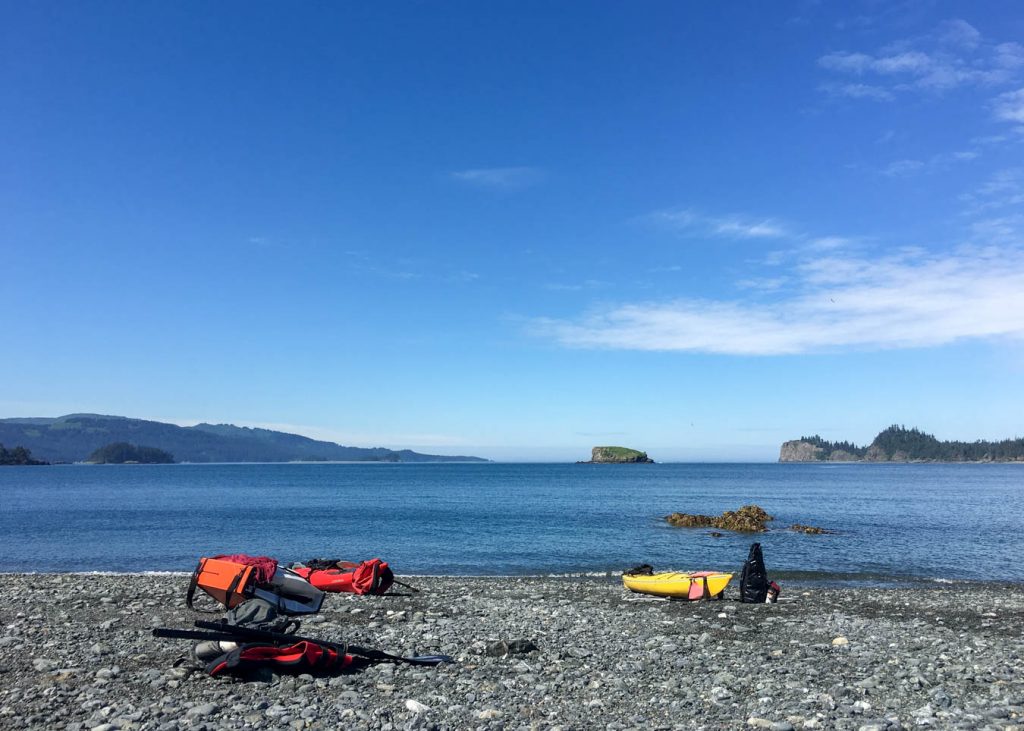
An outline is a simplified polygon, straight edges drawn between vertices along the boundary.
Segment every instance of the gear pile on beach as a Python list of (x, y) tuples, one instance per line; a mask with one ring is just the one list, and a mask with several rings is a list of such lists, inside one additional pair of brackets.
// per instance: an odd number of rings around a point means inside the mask
[[(332, 559), (318, 559), (285, 567), (271, 557), (234, 554), (200, 558), (184, 597), (187, 607), (197, 612), (226, 612), (218, 622), (197, 620), (192, 628), (156, 627), (152, 632), (155, 637), (197, 640), (192, 654), (210, 676), (232, 675), (245, 680), (266, 678), (269, 673), (331, 675), (359, 670), (377, 662), (430, 666), (455, 661), (447, 655), (400, 656), (377, 650), (329, 640), (298, 635), (302, 618), (320, 612), (326, 592), (384, 596), (395, 583), (416, 593), (415, 587), (397, 581), (387, 563), (378, 558), (356, 563)], [(623, 584), (632, 591), (664, 598), (693, 601), (722, 598), (732, 575), (710, 571), (687, 573), (670, 572), (655, 574), (649, 564), (623, 573)], [(750, 603), (775, 602), (779, 585), (768, 581), (760, 544), (754, 543), (742, 571), (740, 601)], [(215, 601), (217, 610), (196, 607), (197, 591)]]
[[(186, 606), (197, 611), (228, 611), (218, 622), (195, 621), (195, 629), (156, 627), (152, 632), (155, 637), (198, 640), (192, 651), (210, 676), (231, 675), (244, 679), (265, 679), (268, 673), (329, 675), (360, 670), (371, 664), (385, 662), (432, 666), (453, 660), (443, 655), (404, 657), (373, 649), (297, 635), (301, 622), (297, 617), (317, 614), (322, 606), (326, 591), (366, 595), (384, 595), (395, 582), (389, 565), (377, 558), (359, 563), (319, 559), (290, 567), (281, 567), (275, 558), (235, 554), (201, 558), (191, 578), (186, 594)], [(198, 589), (217, 603), (219, 610), (196, 609), (195, 602)]]

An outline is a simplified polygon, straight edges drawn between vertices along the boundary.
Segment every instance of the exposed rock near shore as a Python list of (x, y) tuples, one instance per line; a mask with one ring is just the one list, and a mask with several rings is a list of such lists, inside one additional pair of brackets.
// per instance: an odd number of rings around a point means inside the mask
[(766, 532), (766, 523), (774, 518), (757, 505), (746, 505), (735, 511), (726, 511), (720, 516), (681, 513), (677, 512), (666, 516), (665, 520), (672, 525), (678, 527), (712, 527), (720, 529), (741, 532)]
[(637, 463), (654, 463), (654, 461), (644, 452), (629, 448), (612, 446), (599, 446), (593, 448), (591, 460), (587, 462), (578, 462), (581, 464), (614, 464)]
[(801, 532), (807, 534), (815, 535), (828, 534), (834, 532), (820, 527), (801, 524), (792, 524), (789, 529), (796, 532)]
[(329, 678), (270, 676), (268, 682), (244, 683), (208, 677), (189, 660), (190, 641), (152, 638), (152, 626), (188, 627), (198, 616), (182, 606), (187, 576), (6, 575), (0, 599), (0, 727), (7, 729), (276, 729), (493, 729), (539, 728), (869, 729), (930, 728), (1020, 729), (1024, 715), (1023, 638), (1024, 586), (951, 585), (935, 589), (813, 589), (785, 581), (779, 604), (739, 604), (732, 585), (723, 601), (690, 603), (640, 599), (624, 591), (618, 578), (412, 578), (421, 593), (410, 596), (329, 596), (322, 613), (303, 622), (302, 633), (403, 653), (443, 652), (455, 656), (457, 663), (433, 668), (380, 665), (358, 674)]

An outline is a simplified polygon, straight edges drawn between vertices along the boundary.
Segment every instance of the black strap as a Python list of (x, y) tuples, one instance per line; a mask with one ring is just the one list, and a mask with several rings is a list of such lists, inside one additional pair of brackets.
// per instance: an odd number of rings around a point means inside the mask
[[(186, 595), (186, 604), (189, 609), (199, 613), (214, 614), (218, 614), (222, 612), (221, 608), (211, 609), (195, 608), (194, 601), (195, 592), (198, 585), (198, 581), (204, 565), (204, 560), (200, 560), (195, 569), (190, 580)], [(228, 588), (227, 595), (233, 594), (245, 571), (244, 567), (234, 578)]]
[(193, 598), (198, 584), (198, 580), (203, 564), (202, 559), (197, 565), (192, 575), (186, 595), (186, 604), (189, 609), (193, 609)]
[(235, 576), (229, 585), (226, 592), (225, 599), (226, 606), (230, 608), (229, 604), (230, 596), (235, 593), (239, 583), (249, 567), (243, 567)]

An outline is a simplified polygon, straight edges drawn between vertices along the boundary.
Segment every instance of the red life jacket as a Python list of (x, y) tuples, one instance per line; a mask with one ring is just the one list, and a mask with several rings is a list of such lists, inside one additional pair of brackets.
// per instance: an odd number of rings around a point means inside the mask
[(358, 564), (342, 561), (335, 562), (336, 568), (319, 569), (309, 568), (296, 568), (292, 570), (304, 578), (317, 588), (327, 592), (352, 593), (360, 595), (369, 594), (381, 595), (386, 593), (394, 583), (394, 575), (387, 563), (378, 558), (375, 558)]
[(271, 667), (275, 672), (300, 674), (305, 673), (327, 674), (351, 671), (365, 665), (368, 661), (340, 651), (328, 646), (309, 641), (301, 641), (283, 648), (267, 644), (251, 643), (245, 644), (218, 657), (206, 666), (206, 671), (212, 676), (227, 674), (243, 674), (250, 670), (261, 667)]

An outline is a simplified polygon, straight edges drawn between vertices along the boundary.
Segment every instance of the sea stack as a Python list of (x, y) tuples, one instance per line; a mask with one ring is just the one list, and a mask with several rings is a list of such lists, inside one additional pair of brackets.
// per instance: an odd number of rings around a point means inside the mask
[(649, 458), (645, 452), (629, 448), (614, 446), (599, 446), (593, 447), (591, 460), (578, 463), (585, 464), (612, 464), (645, 463), (654, 464), (653, 460)]

